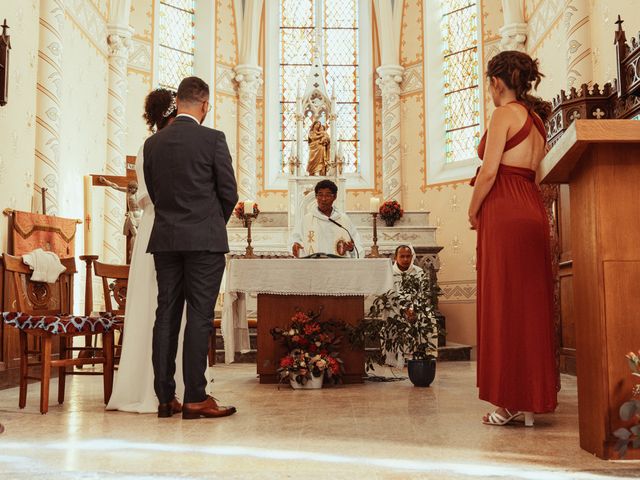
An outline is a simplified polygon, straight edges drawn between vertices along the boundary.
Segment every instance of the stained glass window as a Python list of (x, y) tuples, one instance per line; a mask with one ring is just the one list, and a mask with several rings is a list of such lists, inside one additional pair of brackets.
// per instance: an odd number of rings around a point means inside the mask
[[(296, 124), (295, 113), (298, 88), (304, 88), (309, 69), (312, 63), (313, 51), (316, 42), (315, 33), (315, 26), (322, 30), (323, 45), (317, 47), (321, 49), (326, 83), (329, 95), (335, 93), (337, 114), (337, 132), (329, 132), (330, 136), (336, 135), (342, 147), (346, 163), (344, 171), (348, 173), (358, 171), (359, 140), (358, 129), (359, 103), (359, 86), (358, 63), (359, 50), (358, 25), (358, 0), (280, 0), (280, 102), (282, 119), (281, 144), (283, 155), (287, 160), (296, 138)], [(311, 121), (307, 118), (304, 123), (304, 135), (308, 132)], [(308, 145), (303, 142), (303, 158), (308, 158)], [(316, 10), (316, 1), (320, 8)]]
[(476, 156), (476, 149), (480, 135), (480, 125), (479, 120), (480, 106), (477, 12), (477, 0), (441, 0), (443, 15), (441, 24), (444, 47), (444, 58), (445, 122), (445, 141), (446, 163), (470, 159)]
[(180, 81), (184, 78), (193, 75), (195, 30), (194, 25), (195, 6), (196, 0), (160, 0), (159, 7), (159, 47), (158, 51), (159, 59), (158, 69), (159, 83), (161, 87), (177, 90)]

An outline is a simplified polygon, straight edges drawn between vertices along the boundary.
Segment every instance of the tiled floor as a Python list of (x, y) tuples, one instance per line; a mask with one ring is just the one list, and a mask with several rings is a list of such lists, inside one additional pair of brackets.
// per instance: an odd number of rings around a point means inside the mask
[(605, 462), (578, 448), (576, 389), (575, 378), (564, 376), (559, 409), (554, 415), (537, 416), (535, 428), (516, 426), (503, 428), (483, 426), (479, 419), (489, 406), (477, 400), (474, 362), (439, 362), (437, 379), (430, 389), (418, 389), (406, 381), (344, 386), (313, 391), (293, 391), (287, 387), (257, 384), (254, 365), (216, 366), (217, 395), (222, 403), (235, 404), (239, 412), (229, 418), (185, 421), (180, 418), (159, 419), (155, 416), (103, 411), (100, 377), (72, 377), (67, 386), (67, 403), (56, 406), (53, 387), (49, 414), (43, 416), (38, 413), (37, 386), (32, 386), (26, 410), (17, 409), (17, 389), (0, 391), (0, 421), (6, 429), (0, 437), (0, 479), (67, 479), (265, 478), (346, 479), (459, 479), (482, 478), (572, 480), (640, 477), (640, 462)]

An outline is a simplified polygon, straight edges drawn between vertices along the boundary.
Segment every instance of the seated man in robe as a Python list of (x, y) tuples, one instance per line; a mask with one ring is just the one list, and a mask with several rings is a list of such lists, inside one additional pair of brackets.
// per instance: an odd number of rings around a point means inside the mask
[(395, 250), (393, 267), (394, 283), (397, 290), (401, 283), (403, 274), (418, 275), (423, 273), (423, 269), (420, 267), (414, 264), (415, 258), (415, 249), (410, 245), (400, 245)]
[[(392, 267), (394, 279), (394, 287), (397, 292), (401, 294), (403, 276), (407, 275), (418, 276), (425, 272), (422, 268), (414, 264), (415, 258), (415, 249), (410, 245), (401, 245), (396, 248), (393, 258), (394, 262)], [(386, 364), (392, 367), (399, 368), (403, 368), (405, 364), (405, 359), (402, 352), (390, 352), (386, 351)]]
[(310, 212), (298, 219), (291, 237), (293, 256), (299, 257), (317, 254), (333, 255), (342, 257), (363, 258), (364, 252), (359, 234), (347, 215), (337, 210), (332, 206), (337, 197), (338, 188), (336, 184), (329, 180), (322, 180), (316, 184), (314, 189), (318, 208), (312, 208)]

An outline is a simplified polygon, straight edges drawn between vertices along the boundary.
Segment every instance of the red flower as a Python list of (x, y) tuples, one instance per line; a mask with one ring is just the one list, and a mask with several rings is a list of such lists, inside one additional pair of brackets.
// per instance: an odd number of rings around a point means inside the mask
[(311, 344), (309, 347), (309, 352), (312, 353), (316, 353), (317, 351), (317, 346), (315, 344)]
[(305, 323), (311, 320), (309, 316), (303, 312), (298, 312), (291, 318), (292, 322), (296, 322)]
[(287, 368), (293, 366), (293, 364), (294, 362), (292, 357), (288, 356), (284, 357), (280, 360), (280, 367), (283, 368)]
[(316, 322), (312, 323), (307, 323), (304, 327), (304, 333), (308, 335), (320, 331), (320, 325)]

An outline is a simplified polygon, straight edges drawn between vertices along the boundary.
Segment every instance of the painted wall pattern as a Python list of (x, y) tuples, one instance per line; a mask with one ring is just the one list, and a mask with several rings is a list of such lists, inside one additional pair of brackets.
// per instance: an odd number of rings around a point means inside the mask
[(89, 0), (65, 0), (65, 12), (68, 17), (80, 30), (84, 38), (90, 42), (102, 55), (107, 56), (107, 4), (106, 0), (97, 0), (93, 2)]

